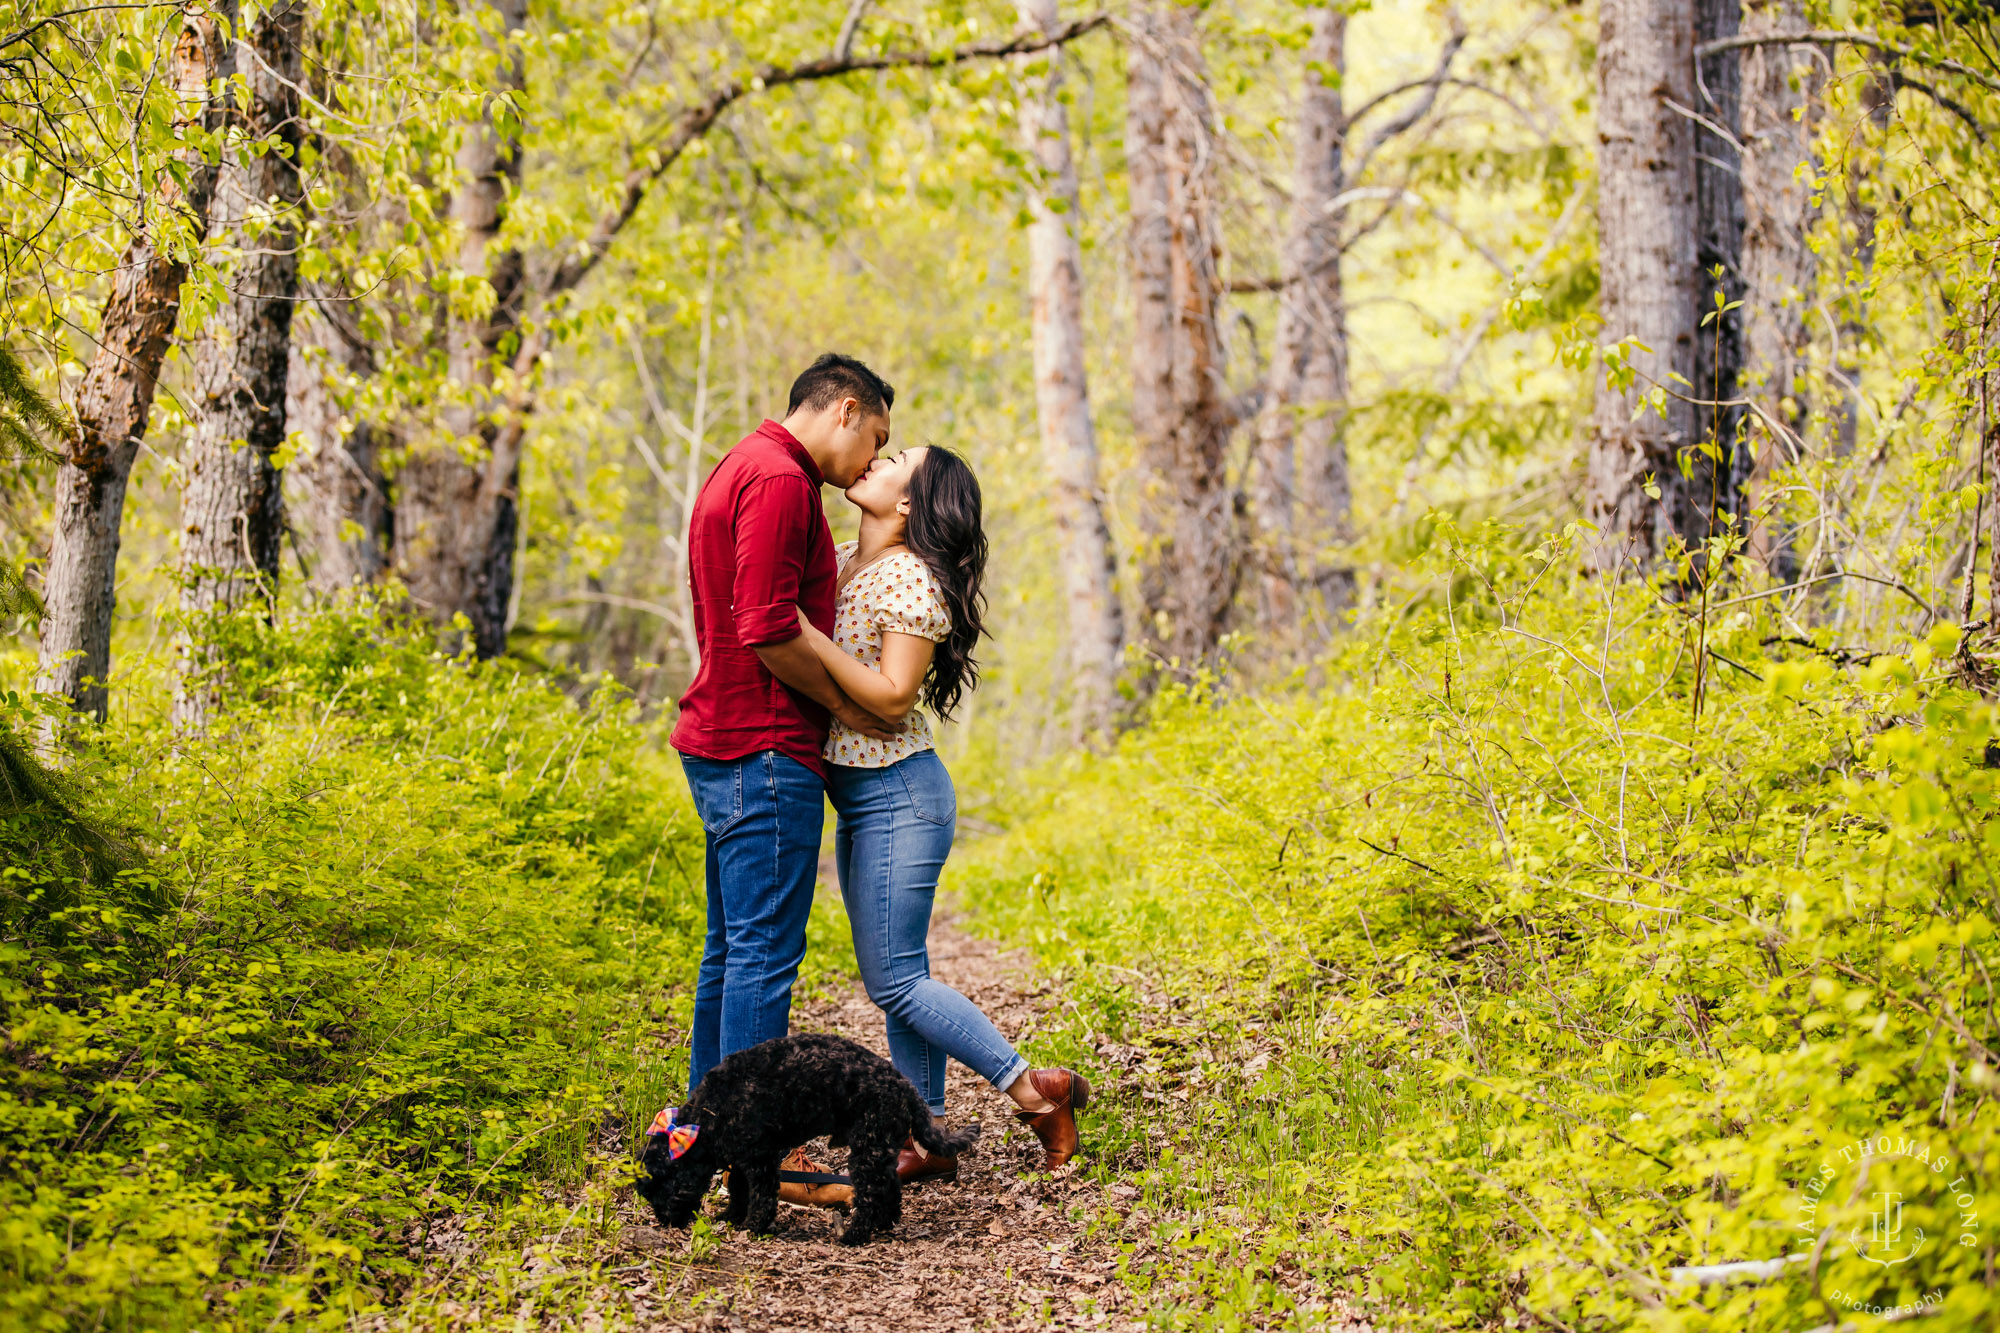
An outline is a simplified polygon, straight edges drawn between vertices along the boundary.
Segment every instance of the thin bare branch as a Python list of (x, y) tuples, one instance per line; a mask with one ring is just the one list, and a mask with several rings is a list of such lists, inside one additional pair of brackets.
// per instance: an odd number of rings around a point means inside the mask
[(849, 58), (862, 21), (869, 4), (869, 0), (853, 0), (840, 28), (833, 49), (833, 57), (844, 60)]
[(42, 16), (24, 28), (4, 37), (0, 37), (0, 50), (4, 50), (26, 40), (45, 27), (61, 25), (63, 20), (82, 14), (106, 11), (168, 9), (176, 6), (152, 0), (146, 3), (110, 3), (85, 6)]
[(1934, 86), (1892, 70), (1889, 75), (1890, 82), (1897, 89), (1907, 89), (1920, 93), (1962, 121), (1982, 144), (1990, 143), (1989, 128), (1971, 109)]
[(1348, 181), (1360, 180), (1376, 153), (1391, 140), (1412, 128), (1428, 114), (1435, 104), (1447, 78), (1452, 64), (1469, 35), (1463, 21), (1455, 9), (1451, 13), (1452, 30), (1443, 47), (1432, 76), (1421, 84), (1423, 95), (1410, 107), (1372, 133), (1365, 146), (1356, 156), (1345, 177)]
[(1992, 91), (2000, 92), (2000, 80), (1957, 61), (1884, 40), (1866, 33), (1847, 30), (1815, 30), (1788, 34), (1740, 34), (1698, 45), (1693, 52), (1698, 59), (1730, 50), (1777, 45), (1850, 45), (1868, 48), (1962, 76)]
[(971, 43), (943, 50), (919, 50), (860, 56), (828, 56), (789, 67), (766, 63), (716, 89), (681, 111), (663, 138), (638, 154), (639, 160), (627, 173), (618, 203), (601, 217), (592, 231), (554, 272), (544, 294), (558, 296), (576, 287), (603, 259), (615, 239), (636, 213), (651, 185), (669, 170), (688, 146), (706, 133), (726, 110), (745, 97), (779, 87), (828, 79), (853, 73), (894, 69), (943, 68), (965, 62), (1029, 54), (1068, 43), (1111, 22), (1109, 13), (1099, 13), (1069, 22), (1049, 32), (1024, 32), (1008, 39)]

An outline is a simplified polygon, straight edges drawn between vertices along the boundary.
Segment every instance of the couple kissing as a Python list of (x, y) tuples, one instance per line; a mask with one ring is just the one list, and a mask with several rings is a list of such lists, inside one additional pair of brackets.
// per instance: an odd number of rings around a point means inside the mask
[[(884, 1014), (890, 1060), (942, 1118), (947, 1057), (956, 1059), (1007, 1095), (1042, 1144), (1051, 1170), (1067, 1161), (1079, 1147), (1074, 1112), (1088, 1101), (1088, 1083), (1068, 1069), (1033, 1069), (968, 998), (930, 976), (927, 941), (937, 883), (954, 838), (957, 800), (925, 710), (944, 720), (977, 681), (986, 549), (978, 481), (962, 457), (940, 446), (916, 446), (886, 457), (895, 390), (858, 359), (825, 353), (793, 382), (784, 421), (766, 420), (721, 458), (695, 498), (687, 542), (699, 664), (672, 733), (705, 834), (707, 930), (693, 1006), (689, 1091), (725, 1056), (788, 1033), (792, 986), (803, 957), (822, 840), (824, 799), (835, 807), (837, 873), (865, 991)], [(819, 496), (823, 485), (836, 486), (859, 512), (859, 541), (835, 546)], [(906, 1143), (896, 1168), (903, 1182), (956, 1177), (956, 1163)], [(796, 1202), (837, 1202), (808, 1179), (785, 1183), (780, 1196)], [(790, 1173), (815, 1178), (814, 1167), (796, 1152), (785, 1164)]]

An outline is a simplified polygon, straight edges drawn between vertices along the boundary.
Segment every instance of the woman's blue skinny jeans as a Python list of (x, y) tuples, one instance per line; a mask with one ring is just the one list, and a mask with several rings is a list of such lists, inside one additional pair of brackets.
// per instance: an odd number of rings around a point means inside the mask
[(861, 976), (870, 999), (884, 1011), (891, 1062), (912, 1082), (936, 1115), (944, 1111), (946, 1056), (953, 1057), (1004, 1092), (1029, 1066), (970, 999), (930, 976), (927, 941), (936, 887), (955, 835), (956, 799), (950, 776), (935, 751), (924, 750), (883, 768), (829, 767), (828, 791), (838, 816), (835, 844), (837, 869)]

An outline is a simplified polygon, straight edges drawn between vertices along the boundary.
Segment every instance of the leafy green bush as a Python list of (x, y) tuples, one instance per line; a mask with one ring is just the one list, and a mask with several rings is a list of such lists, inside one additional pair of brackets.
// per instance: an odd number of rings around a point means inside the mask
[[(0, 812), (0, 1327), (265, 1327), (288, 1316), (336, 1321), (393, 1297), (408, 1284), (433, 1223), (578, 1174), (586, 1144), (618, 1125), (629, 1142), (684, 1073), (681, 1039), (701, 935), (700, 841), (677, 768), (610, 689), (579, 707), (553, 687), (507, 670), (441, 658), (364, 607), (237, 628), (229, 712), (211, 740), (173, 743), (152, 719), (101, 734), (80, 760), (80, 786), (98, 794), (85, 816), (121, 832), (134, 850), (122, 871), (82, 857), (47, 803), (25, 798)], [(9, 724), (25, 735), (28, 705), (11, 695)]]
[[(1776, 618), (1769, 598), (1675, 608), (1647, 589), (1565, 580), (1576, 560), (1560, 540), (1521, 560), (1447, 532), (1439, 601), (1367, 622), (1324, 669), (1327, 686), (1244, 696), (1206, 688), (1171, 692), (1115, 752), (1014, 788), (1008, 833), (959, 860), (952, 886), (989, 926), (1028, 941), (1065, 973), (1073, 1005), (1048, 1043), (1062, 1054), (1128, 1070), (1093, 1123), (1105, 1174), (1137, 1177), (1163, 1247), (1130, 1271), (1164, 1321), (1286, 1318), (1303, 1288), (1348, 1289), (1418, 1324), (1784, 1330), (1855, 1319), (1857, 1309), (1932, 1305), (1926, 1328), (1988, 1328), (1996, 1301), (1991, 1204), (2000, 1202), (1995, 997), (1999, 774), (1982, 767), (1995, 710), (1955, 681), (1950, 627), (1884, 655), (1845, 652)], [(1925, 1241), (1897, 1263), (1870, 1236), (1871, 1214)], [(1675, 1273), (1676, 1268), (1786, 1258), (1767, 1272)]]

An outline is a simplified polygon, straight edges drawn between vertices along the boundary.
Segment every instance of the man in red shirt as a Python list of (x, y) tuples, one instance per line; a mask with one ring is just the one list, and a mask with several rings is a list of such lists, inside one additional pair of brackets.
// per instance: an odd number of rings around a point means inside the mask
[(784, 422), (765, 421), (718, 462), (695, 501), (689, 533), (691, 586), (700, 666), (684, 696), (671, 743), (679, 752), (706, 835), (707, 934), (695, 994), (689, 1077), (690, 1092), (719, 1059), (788, 1032), (791, 989), (804, 953), (822, 834), (825, 763), (821, 756), (832, 715), (866, 734), (888, 738), (894, 729), (847, 698), (799, 637), (798, 610), (828, 636), (834, 628), (836, 560), (820, 497), (822, 484), (845, 489), (862, 475), (888, 441), (894, 389), (858, 360), (826, 353), (796, 379)]

